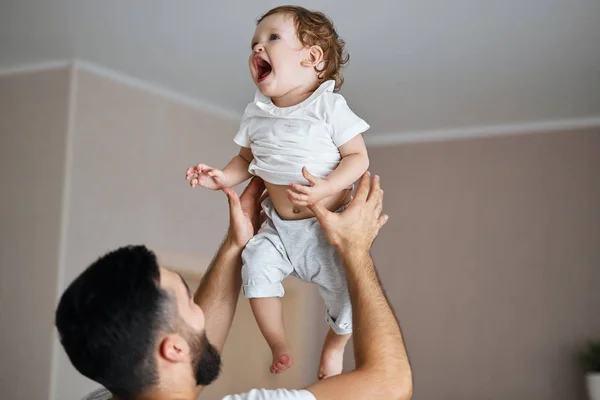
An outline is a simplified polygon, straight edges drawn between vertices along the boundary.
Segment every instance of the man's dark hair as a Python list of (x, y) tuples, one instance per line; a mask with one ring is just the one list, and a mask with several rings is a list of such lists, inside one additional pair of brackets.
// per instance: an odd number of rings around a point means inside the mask
[(169, 294), (160, 287), (160, 271), (155, 254), (144, 246), (126, 246), (106, 254), (93, 263), (71, 283), (59, 301), (55, 321), (62, 345), (75, 368), (83, 375), (103, 385), (115, 395), (126, 399), (135, 396), (157, 383), (158, 375), (154, 349), (159, 333), (169, 329), (171, 322), (169, 315), (171, 303)]

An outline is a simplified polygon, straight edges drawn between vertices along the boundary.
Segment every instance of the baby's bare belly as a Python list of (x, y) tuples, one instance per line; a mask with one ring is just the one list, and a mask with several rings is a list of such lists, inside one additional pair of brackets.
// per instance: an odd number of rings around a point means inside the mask
[[(289, 220), (299, 220), (313, 217), (314, 215), (307, 207), (294, 205), (288, 197), (288, 192), (289, 186), (285, 185), (275, 185), (265, 182), (267, 190), (276, 210), (281, 218)], [(351, 190), (348, 189), (338, 193), (323, 200), (325, 207), (331, 211), (335, 211), (350, 201), (351, 195)]]

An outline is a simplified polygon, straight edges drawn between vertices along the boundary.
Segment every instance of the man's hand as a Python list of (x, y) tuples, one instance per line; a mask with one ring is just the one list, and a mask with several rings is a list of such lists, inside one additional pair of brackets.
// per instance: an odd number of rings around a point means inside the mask
[(360, 179), (355, 196), (345, 210), (339, 213), (331, 212), (319, 202), (309, 206), (321, 225), (323, 230), (332, 246), (342, 253), (354, 251), (368, 252), (380, 229), (388, 221), (388, 216), (382, 214), (383, 206), (383, 191), (380, 187), (380, 180), (378, 176), (371, 177), (367, 171)]
[(343, 260), (353, 312), (353, 341), (356, 369), (322, 380), (306, 388), (319, 400), (356, 399), (409, 400), (412, 395), (412, 373), (400, 328), (383, 290), (369, 250), (380, 229), (386, 222), (388, 217), (382, 214), (382, 202), (383, 192), (379, 185), (379, 177), (371, 178), (367, 172), (360, 180), (355, 197), (344, 212), (338, 213), (329, 212), (320, 202), (311, 207), (319, 221), (328, 239), (338, 252)]
[(305, 179), (309, 182), (309, 186), (302, 185), (294, 183), (290, 183), (288, 191), (288, 197), (293, 204), (297, 206), (310, 206), (331, 195), (331, 191), (330, 186), (327, 180), (318, 178), (310, 174), (304, 166), (302, 172)]
[(259, 177), (254, 177), (247, 186), (240, 197), (232, 188), (222, 188), (222, 191), (227, 195), (229, 203), (230, 219), (230, 224), (227, 239), (234, 245), (242, 249), (247, 243), (256, 233), (260, 227), (261, 223), (261, 205), (262, 201), (266, 196), (264, 182)]
[(229, 186), (227, 177), (223, 171), (204, 164), (200, 164), (190, 167), (186, 172), (186, 180), (190, 180), (190, 187), (200, 186), (213, 190), (218, 190), (223, 188)]

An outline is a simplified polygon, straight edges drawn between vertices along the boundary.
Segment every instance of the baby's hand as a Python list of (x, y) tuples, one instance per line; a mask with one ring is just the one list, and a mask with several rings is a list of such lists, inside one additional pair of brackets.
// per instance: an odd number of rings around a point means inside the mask
[(186, 171), (186, 180), (190, 180), (190, 187), (200, 186), (213, 190), (219, 190), (222, 188), (227, 186), (226, 177), (223, 171), (203, 164), (199, 164), (191, 167)]
[(303, 175), (309, 183), (311, 185), (307, 186), (294, 183), (290, 183), (290, 187), (288, 190), (288, 197), (294, 205), (301, 206), (307, 206), (312, 205), (331, 195), (328, 182), (324, 179), (322, 179), (312, 176), (305, 167), (302, 170)]

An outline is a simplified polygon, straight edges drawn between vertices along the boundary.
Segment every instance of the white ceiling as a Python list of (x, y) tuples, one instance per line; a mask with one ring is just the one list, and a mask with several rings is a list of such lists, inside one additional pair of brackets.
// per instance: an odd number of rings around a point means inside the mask
[[(351, 106), (372, 125), (372, 132), (381, 134), (520, 123), (600, 116), (600, 0), (364, 0), (352, 7), (347, 0), (311, 0), (297, 3), (306, 7), (319, 9), (331, 16), (348, 45), (351, 61), (345, 73), (346, 83), (342, 91)], [(286, 2), (259, 0), (199, 1), (195, 0), (0, 0), (0, 68), (67, 58), (87, 60), (240, 113), (255, 92), (246, 65), (255, 18), (271, 7)]]

